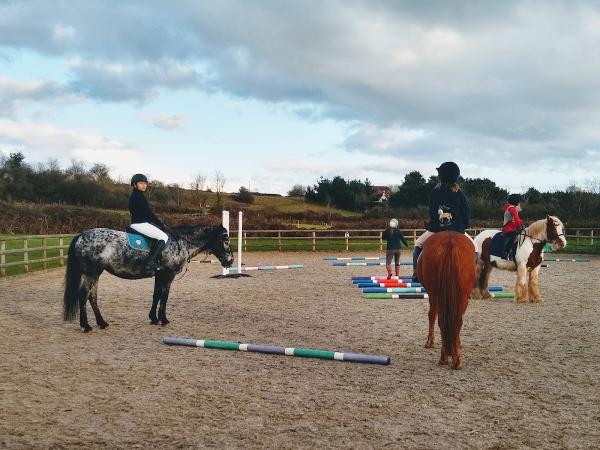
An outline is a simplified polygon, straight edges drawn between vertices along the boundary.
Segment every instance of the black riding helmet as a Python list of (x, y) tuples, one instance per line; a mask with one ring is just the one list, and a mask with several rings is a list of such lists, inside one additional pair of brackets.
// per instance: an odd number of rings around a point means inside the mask
[(148, 183), (148, 180), (146, 176), (142, 174), (136, 174), (132, 177), (131, 182), (131, 186), (136, 186), (134, 185), (138, 182), (144, 182)]
[(445, 162), (436, 169), (440, 178), (441, 183), (453, 183), (457, 182), (460, 175), (460, 170), (457, 164), (453, 162)]
[(517, 206), (522, 200), (522, 196), (519, 194), (510, 194), (508, 197), (507, 202), (512, 205), (515, 206)]

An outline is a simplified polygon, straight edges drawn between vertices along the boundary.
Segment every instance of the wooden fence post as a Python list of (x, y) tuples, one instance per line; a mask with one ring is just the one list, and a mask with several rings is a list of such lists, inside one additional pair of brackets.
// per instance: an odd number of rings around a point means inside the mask
[(43, 252), (43, 258), (44, 260), (43, 265), (44, 269), (47, 269), (47, 260), (46, 262), (47, 256), (47, 238), (43, 238), (42, 242)]
[[(0, 256), (0, 265), (2, 265), (1, 270), (0, 268), (0, 273), (2, 276), (6, 275), (6, 270), (3, 266), (6, 262), (5, 254), (3, 253)], [(0, 242), (0, 250), (3, 252), (6, 250), (6, 244), (4, 240), (3, 240), (1, 241)]]
[(279, 252), (283, 251), (282, 250), (282, 248), (281, 233), (279, 230), (278, 235), (278, 244)]
[(243, 235), (244, 240), (243, 243), (244, 251), (247, 251), (247, 234), (244, 230)]
[(23, 253), (24, 269), (26, 273), (29, 272), (29, 266), (28, 262), (29, 260), (29, 256), (28, 247), (29, 247), (27, 238), (25, 238), (23, 242), (23, 248), (24, 252)]
[(416, 233), (416, 229), (413, 229), (413, 245), (417, 244), (416, 243), (417, 238)]
[(381, 231), (380, 230), (379, 235), (380, 251), (383, 251), (383, 232)]
[(64, 248), (63, 250), (64, 242), (64, 238), (62, 237), (59, 238), (59, 242), (60, 250), (59, 248), (60, 264), (62, 266), (64, 266), (65, 261), (64, 260)]
[(348, 251), (349, 251), (349, 234), (347, 231), (345, 234), (345, 250)]
[(590, 231), (590, 246), (593, 246), (594, 242), (594, 231), (592, 228)]
[(312, 251), (315, 252), (316, 252), (316, 233), (314, 230), (312, 233)]

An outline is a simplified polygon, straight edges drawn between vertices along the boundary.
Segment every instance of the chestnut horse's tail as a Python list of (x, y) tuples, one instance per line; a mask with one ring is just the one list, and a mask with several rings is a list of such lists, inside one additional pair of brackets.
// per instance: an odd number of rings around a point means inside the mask
[[(455, 360), (459, 356), (460, 334), (464, 312), (472, 286), (474, 273), (474, 251), (468, 239), (456, 233), (449, 233), (443, 245), (438, 246), (438, 257), (442, 264), (436, 276), (431, 278), (428, 290), (436, 295), (437, 303), (437, 310), (442, 338), (442, 342), (446, 347), (446, 353)], [(471, 276), (467, 272), (473, 272)], [(462, 241), (467, 241), (467, 245)]]

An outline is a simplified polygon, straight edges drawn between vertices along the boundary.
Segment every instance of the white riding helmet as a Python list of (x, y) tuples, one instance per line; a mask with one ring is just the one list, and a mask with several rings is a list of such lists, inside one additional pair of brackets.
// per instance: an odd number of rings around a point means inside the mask
[(398, 226), (398, 220), (395, 218), (394, 218), (390, 220), (389, 225), (392, 228), (397, 228)]

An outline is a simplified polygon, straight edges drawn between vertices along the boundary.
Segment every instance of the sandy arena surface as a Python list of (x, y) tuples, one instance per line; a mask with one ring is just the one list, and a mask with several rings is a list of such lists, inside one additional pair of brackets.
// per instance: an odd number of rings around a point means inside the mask
[[(331, 267), (322, 253), (252, 253), (245, 255), (247, 265), (302, 263), (305, 269), (252, 272), (253, 278), (218, 280), (209, 277), (219, 272), (219, 265), (193, 264), (185, 277), (173, 284), (168, 308), (169, 326), (151, 326), (147, 318), (154, 280), (126, 281), (104, 274), (99, 283), (99, 307), (110, 325), (105, 331), (97, 328), (88, 304), (92, 333), (82, 334), (76, 322), (61, 322), (62, 269), (0, 280), (0, 448), (342, 448), (600, 448), (600, 304), (598, 300), (600, 257), (589, 263), (555, 262), (541, 272), (540, 281), (544, 304), (517, 304), (509, 300), (471, 300), (462, 333), (464, 370), (455, 371), (439, 366), (439, 331), (436, 326), (436, 348), (425, 349), (428, 301), (366, 300), (350, 282), (350, 276), (384, 273), (385, 268)], [(166, 335), (391, 355), (392, 365), (380, 366), (164, 345), (160, 341)], [(513, 293), (515, 274), (494, 271), (490, 281)]]

